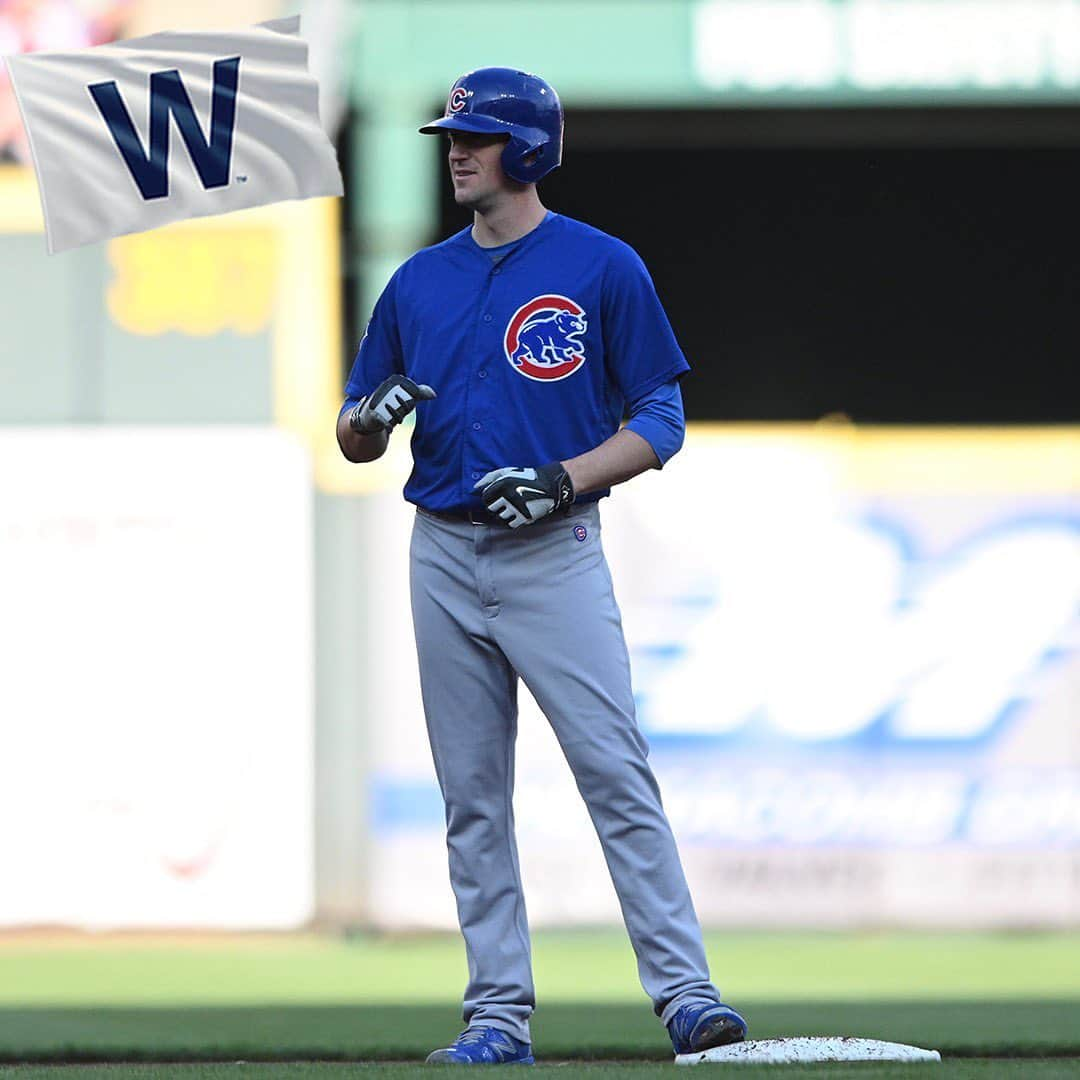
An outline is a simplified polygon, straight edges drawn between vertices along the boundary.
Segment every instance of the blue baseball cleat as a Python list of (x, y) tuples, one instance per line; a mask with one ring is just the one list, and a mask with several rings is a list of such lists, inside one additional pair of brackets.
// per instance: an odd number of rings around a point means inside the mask
[(533, 1065), (534, 1061), (529, 1043), (519, 1041), (501, 1030), (489, 1027), (467, 1029), (460, 1034), (454, 1044), (450, 1047), (433, 1051), (426, 1059), (427, 1064), (459, 1064), (464, 1065), (487, 1064), (514, 1064)]
[(676, 1055), (699, 1052), (716, 1047), (743, 1041), (747, 1033), (747, 1023), (735, 1010), (721, 1003), (700, 1002), (684, 1005), (677, 1010), (667, 1025)]

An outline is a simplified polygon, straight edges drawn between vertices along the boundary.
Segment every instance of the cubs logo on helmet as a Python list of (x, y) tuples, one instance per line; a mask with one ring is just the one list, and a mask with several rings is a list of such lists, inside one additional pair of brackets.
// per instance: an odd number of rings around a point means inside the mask
[(447, 106), (446, 115), (451, 115), (460, 111), (464, 108), (468, 100), (468, 92), (466, 88), (462, 86), (455, 86), (450, 93)]
[(547, 382), (561, 380), (573, 374), (585, 361), (585, 349), (581, 337), (586, 333), (588, 325), (585, 310), (572, 299), (556, 294), (546, 294), (534, 298), (519, 307), (509, 321), (504, 336), (504, 350), (507, 360), (518, 373), (530, 379)]

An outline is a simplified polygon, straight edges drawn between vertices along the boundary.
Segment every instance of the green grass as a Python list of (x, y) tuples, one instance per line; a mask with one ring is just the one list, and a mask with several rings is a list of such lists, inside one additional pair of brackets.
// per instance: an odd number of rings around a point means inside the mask
[[(361, 1075), (376, 1067), (382, 1076), (432, 1075), (415, 1063), (460, 1031), (460, 997), (465, 979), (462, 945), (455, 937), (333, 939), (303, 936), (185, 941), (82, 938), (0, 943), (0, 1064), (0, 1076), (116, 1079), (165, 1076), (253, 1078)], [(729, 999), (747, 1014), (755, 1038), (800, 1034), (861, 1035), (938, 1048), (948, 1060), (940, 1066), (755, 1067), (752, 1078), (839, 1076), (849, 1079), (926, 1076), (990, 1078), (1080, 1076), (1080, 1043), (1080, 935), (800, 934), (710, 934), (709, 949), (715, 976)], [(671, 1074), (671, 1048), (638, 984), (632, 953), (621, 932), (537, 934), (535, 960), (539, 1007), (532, 1023), (535, 1050), (561, 1077)]]
[[(453, 1006), (268, 1006), (168, 1009), (48, 1009), (0, 1011), (0, 1061), (191, 1060), (422, 1060), (429, 1050), (452, 1040), (462, 1025)], [(1080, 1056), (1079, 1010), (1075, 1002), (967, 1003), (797, 1003), (740, 1001), (756, 1039), (798, 1034), (858, 1035), (926, 1046), (950, 1055)], [(672, 1054), (665, 1033), (646, 1006), (556, 1004), (539, 1008), (533, 1022), (534, 1048), (543, 1060), (643, 1058), (669, 1062)]]
[[(96, 942), (91, 935), (81, 943), (0, 945), (0, 1006), (109, 1004), (113, 1005), (397, 1003), (459, 1001), (466, 978), (464, 951), (458, 938), (447, 936), (340, 940), (308, 936), (151, 943)], [(731, 1000), (921, 1000), (1069, 998), (1080, 1000), (1080, 934), (978, 935), (974, 934), (832, 933), (805, 934), (713, 933), (706, 939), (715, 980)], [(642, 1002), (633, 954), (624, 934), (617, 931), (537, 933), (533, 946), (538, 1001)]]

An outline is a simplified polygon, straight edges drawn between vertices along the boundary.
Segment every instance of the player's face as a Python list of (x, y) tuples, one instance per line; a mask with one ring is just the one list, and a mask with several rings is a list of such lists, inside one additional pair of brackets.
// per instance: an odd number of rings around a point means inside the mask
[(508, 136), (463, 132), (449, 132), (450, 145), (448, 157), (456, 204), (469, 209), (485, 209), (509, 183), (501, 167), (501, 155)]

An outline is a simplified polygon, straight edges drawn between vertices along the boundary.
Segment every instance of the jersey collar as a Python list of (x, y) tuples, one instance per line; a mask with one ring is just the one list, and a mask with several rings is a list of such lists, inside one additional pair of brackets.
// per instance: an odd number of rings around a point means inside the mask
[[(530, 231), (515, 241), (509, 242), (513, 245), (499, 264), (501, 266), (537, 241), (539, 237), (547, 232), (552, 222), (560, 216), (549, 209), (541, 222)], [(461, 235), (467, 247), (490, 263), (490, 252), (497, 249), (483, 247), (476, 243), (471, 234), (471, 224), (463, 230)]]

